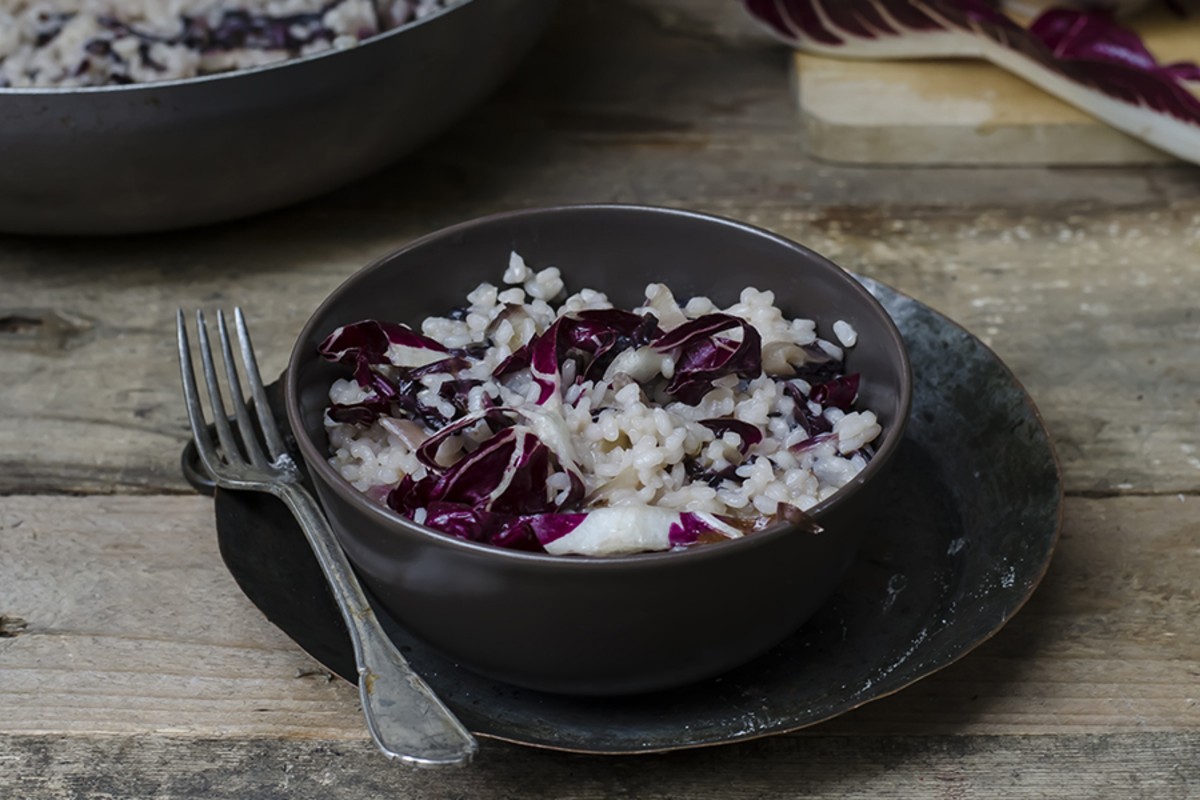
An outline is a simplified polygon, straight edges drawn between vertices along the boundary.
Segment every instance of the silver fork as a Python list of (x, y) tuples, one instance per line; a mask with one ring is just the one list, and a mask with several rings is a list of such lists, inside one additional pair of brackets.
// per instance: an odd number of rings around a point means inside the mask
[(385, 755), (416, 766), (459, 765), (469, 762), (478, 748), (474, 738), (400, 654), (381, 627), (323, 513), (311, 494), (300, 483), (300, 472), (287, 451), (272, 414), (241, 309), (235, 309), (235, 321), (244, 372), (267, 451), (263, 447), (243, 395), (224, 314), (218, 310), (217, 327), (235, 425), (229, 423), (203, 312), (195, 314), (202, 370), (213, 415), (216, 442), (208, 430), (194, 371), (183, 310), (177, 311), (177, 331), (183, 390), (190, 424), (200, 460), (217, 486), (228, 489), (268, 492), (283, 500), (300, 524), (329, 584), (351, 637), (359, 676), (358, 684), (364, 715), (372, 738)]

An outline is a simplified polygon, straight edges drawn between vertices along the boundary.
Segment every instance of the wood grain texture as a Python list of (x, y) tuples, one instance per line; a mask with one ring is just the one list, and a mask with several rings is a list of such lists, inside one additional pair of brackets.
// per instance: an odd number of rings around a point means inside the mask
[[(243, 598), (216, 553), (210, 499), (198, 497), (63, 497), (48, 505), (41, 496), (0, 498), (0, 613), (27, 621), (21, 634), (0, 641), (0, 733), (224, 736), (362, 740), (364, 735), (352, 687), (329, 677)], [(1008, 627), (959, 663), (893, 697), (880, 700), (820, 728), (824, 733), (887, 735), (1088, 734), (1200, 730), (1200, 645), (1193, 625), (1200, 603), (1193, 581), (1200, 568), (1200, 533), (1194, 524), (1196, 498), (1133, 497), (1071, 500), (1061, 547), (1039, 592)]]
[(486, 745), (477, 762), (467, 769), (452, 771), (415, 771), (382, 761), (366, 743), (332, 741), (282, 742), (235, 738), (188, 739), (154, 736), (98, 738), (79, 742), (27, 736), (0, 739), (0, 795), (43, 800), (75, 800), (79, 798), (154, 798), (158, 800), (334, 800), (385, 797), (430, 800), (489, 797), (529, 800), (665, 800), (679, 798), (840, 798), (844, 800), (907, 800), (918, 797), (945, 800), (1041, 800), (1056, 791), (1075, 800), (1192, 800), (1200, 783), (1200, 734), (1170, 735), (1149, 733), (1093, 736), (925, 737), (780, 737), (723, 748), (623, 759), (589, 757), (525, 750), (503, 744)]

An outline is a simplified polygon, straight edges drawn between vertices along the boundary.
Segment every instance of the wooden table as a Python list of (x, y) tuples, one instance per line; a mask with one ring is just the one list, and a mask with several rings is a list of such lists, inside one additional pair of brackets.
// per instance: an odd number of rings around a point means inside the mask
[[(107, 240), (0, 239), (0, 798), (24, 798), (695, 797), (1152, 797), (1159, 800), (1200, 797), (1200, 525), (1200, 170), (1183, 166), (1103, 170), (842, 168), (806, 160), (788, 84), (788, 53), (753, 29), (729, 0), (572, 0), (563, 6), (546, 38), (504, 91), (432, 145), (372, 178), (297, 208), (205, 230)], [(320, 299), (353, 270), (419, 234), (478, 214), (521, 206), (583, 200), (653, 202), (727, 214), (764, 225), (913, 295), (959, 321), (990, 344), (1028, 387), (1058, 445), (1068, 494), (1063, 539), (1043, 585), (1011, 625), (962, 661), (898, 694), (811, 730), (736, 745), (656, 756), (605, 758), (544, 752), (488, 741), (472, 768), (449, 772), (411, 771), (377, 757), (364, 733), (352, 687), (332, 678), (262, 617), (238, 590), (216, 552), (211, 500), (192, 493), (179, 476), (178, 454), (187, 437), (173, 349), (174, 309), (242, 305), (252, 320), (266, 373), (278, 373), (298, 329)]]

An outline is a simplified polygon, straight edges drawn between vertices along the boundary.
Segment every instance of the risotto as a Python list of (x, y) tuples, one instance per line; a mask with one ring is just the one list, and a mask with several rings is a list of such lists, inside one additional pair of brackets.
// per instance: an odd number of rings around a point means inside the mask
[(607, 555), (678, 548), (745, 535), (785, 520), (806, 521), (803, 511), (832, 495), (865, 468), (881, 430), (874, 412), (856, 407), (860, 375), (843, 373), (844, 353), (858, 338), (852, 325), (838, 320), (823, 339), (811, 320), (785, 318), (771, 292), (746, 288), (736, 303), (720, 309), (707, 297), (676, 298), (667, 285), (650, 283), (640, 308), (616, 309), (604, 294), (586, 288), (568, 295), (558, 268), (533, 270), (514, 252), (500, 285), (481, 284), (445, 316), (425, 319), (419, 332), (397, 322), (365, 321), (338, 328), (321, 344), (321, 355), (353, 372), (332, 384), (326, 418), (332, 465), (356, 488), (420, 524), (473, 541), (558, 554)]
[(336, 48), (346, 48), (379, 33), (420, 18), (463, 0), (9, 0), (0, 4), (0, 87), (92, 86), (178, 79), (251, 67)]

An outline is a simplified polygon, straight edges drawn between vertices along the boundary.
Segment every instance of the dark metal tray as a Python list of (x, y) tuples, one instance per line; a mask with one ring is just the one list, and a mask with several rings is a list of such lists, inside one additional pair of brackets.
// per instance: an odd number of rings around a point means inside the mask
[[(1001, 361), (976, 338), (932, 309), (877, 282), (862, 279), (894, 317), (911, 352), (915, 382), (912, 416), (885, 500), (878, 505), (879, 533), (866, 542), (840, 590), (808, 624), (768, 654), (717, 679), (674, 691), (624, 698), (589, 699), (539, 693), (484, 679), (446, 660), (404, 631), (377, 606), (385, 627), (415, 667), (471, 730), (482, 736), (542, 747), (589, 753), (643, 753), (738, 741), (812, 725), (894, 692), (952, 663), (994, 634), (1021, 608), (1045, 573), (1061, 526), (1062, 494), (1058, 465), (1050, 441), (1030, 398)], [(303, 536), (282, 503), (267, 495), (219, 491), (215, 501), (221, 555), (246, 596), (275, 624), (331, 671), (353, 681), (355, 671), (347, 635)], [(280, 385), (270, 387), (278, 403)]]

